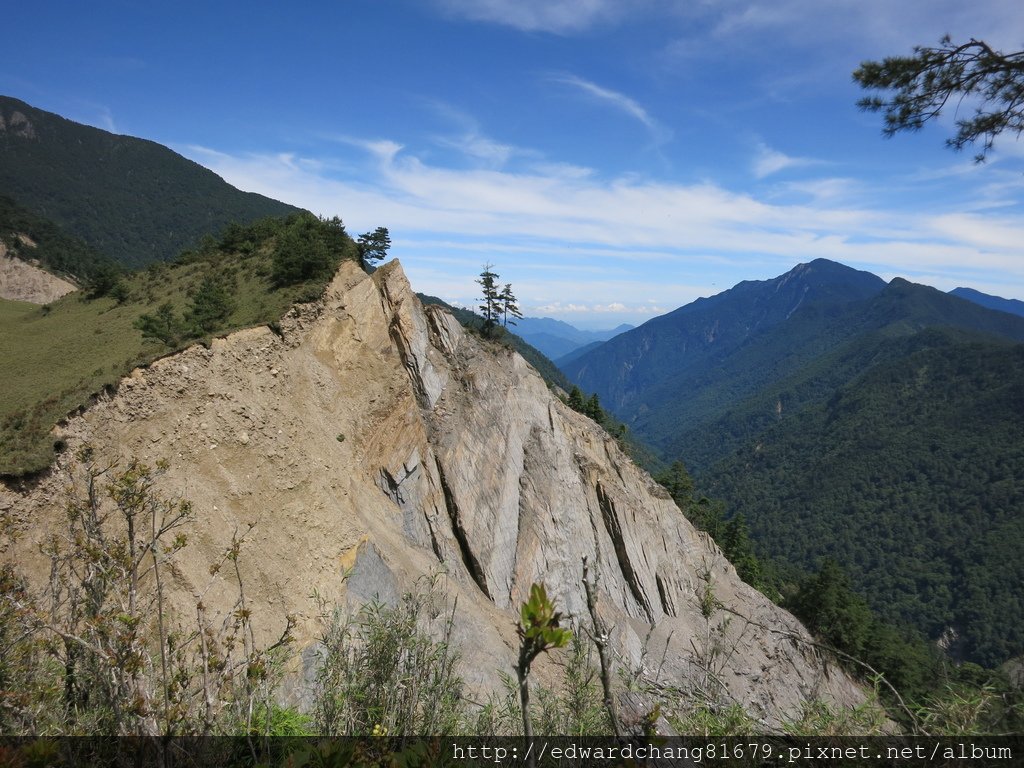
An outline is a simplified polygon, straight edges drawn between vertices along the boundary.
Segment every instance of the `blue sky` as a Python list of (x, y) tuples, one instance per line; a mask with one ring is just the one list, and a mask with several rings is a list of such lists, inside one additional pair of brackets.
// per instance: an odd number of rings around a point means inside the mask
[(487, 262), (514, 288), (526, 315), (555, 317), (589, 329), (639, 322), (747, 279), (766, 279), (819, 256), (890, 277), (899, 275), (947, 290), (961, 285), (1024, 300), (1024, 142), (1002, 139), (984, 166), (943, 147), (955, 114), (915, 135), (881, 138), (879, 116), (858, 112), (851, 72), (862, 60), (909, 52), (914, 44), (935, 44), (942, 35), (982, 38), (1007, 51), (1024, 47), (1024, 5), (1018, 0), (518, 0), (341, 0), (287, 5), (279, 2), (94, 2), (16, 3), (5, 9), (0, 92), (88, 124), (158, 141), (214, 170), (231, 183), (328, 215), (341, 215), (353, 235), (384, 225), (415, 288), (458, 303), (475, 304), (475, 278)]

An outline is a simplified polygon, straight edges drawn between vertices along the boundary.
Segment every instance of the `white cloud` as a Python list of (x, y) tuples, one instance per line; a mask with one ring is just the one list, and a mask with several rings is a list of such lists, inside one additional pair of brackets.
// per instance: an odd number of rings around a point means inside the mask
[[(856, 205), (822, 194), (809, 203), (776, 202), (711, 183), (683, 184), (623, 176), (609, 179), (579, 167), (568, 173), (542, 165), (521, 170), (453, 169), (428, 163), (391, 141), (349, 142), (363, 151), (363, 167), (339, 179), (316, 169), (340, 165), (334, 158), (312, 162), (290, 154), (234, 155), (193, 147), (185, 151), (238, 187), (292, 202), (324, 215), (340, 214), (355, 233), (383, 224), (392, 229), (393, 249), (414, 279), (429, 272), (430, 285), (418, 289), (447, 296), (443, 283), (475, 272), (484, 259), (502, 265), (501, 275), (518, 286), (537, 279), (523, 295), (550, 296), (544, 301), (589, 308), (621, 304), (634, 313), (653, 296), (660, 306), (679, 306), (688, 280), (715, 282), (719, 291), (742, 279), (775, 276), (801, 261), (824, 257), (876, 271), (914, 272), (959, 280), (964, 274), (984, 275), (987, 282), (1002, 282), (1011, 297), (1024, 295), (1024, 259), (1019, 255), (1024, 229), (1008, 215), (903, 211), (885, 202)], [(642, 273), (656, 275), (659, 279), (626, 297), (622, 288)], [(877, 199), (880, 191), (865, 186), (858, 199)], [(358, 166), (358, 158), (346, 158), (347, 165)]]
[(782, 152), (771, 148), (762, 142), (758, 142), (756, 153), (753, 164), (753, 172), (756, 178), (761, 179), (786, 169), (814, 165), (817, 161), (807, 158), (789, 156)]
[(636, 3), (631, 3), (626, 0), (436, 0), (440, 7), (452, 15), (478, 21), (500, 24), (524, 31), (539, 31), (561, 34), (578, 33), (599, 24), (616, 21), (625, 16)]
[(664, 313), (668, 310), (650, 302), (629, 306), (621, 302), (586, 304), (554, 302), (532, 307), (533, 311), (540, 315), (595, 314), (621, 314), (644, 315), (653, 317)]
[(519, 153), (517, 148), (511, 145), (494, 141), (477, 133), (469, 133), (456, 137), (440, 137), (435, 140), (439, 145), (456, 150), (486, 167), (498, 169), (504, 167), (512, 157)]
[(844, 177), (825, 177), (819, 178), (786, 182), (781, 186), (781, 190), (809, 197), (816, 205), (827, 204), (834, 205), (838, 202), (866, 196), (863, 183), (858, 180)]
[(374, 140), (352, 137), (344, 135), (335, 135), (328, 138), (334, 141), (362, 149), (385, 164), (391, 163), (404, 148), (402, 144), (386, 139), (378, 139)]
[[(842, 0), (826, 3), (815, 0), (774, 0), (771, 4), (758, 0), (721, 0), (712, 4), (703, 4), (696, 6), (714, 18), (714, 36), (721, 38), (755, 36), (761, 39), (781, 38), (787, 45), (799, 40), (802, 46), (824, 45), (833, 46), (840, 41), (863, 48), (866, 43), (883, 55), (909, 54), (912, 46), (936, 44), (943, 35), (984, 38), (999, 46), (1017, 46), (1024, 35), (1024, 21), (1018, 0), (977, 0), (968, 4), (958, 0), (911, 0), (894, 4), (891, 0)], [(879, 55), (873, 50), (868, 50), (866, 56)]]
[(463, 157), (484, 168), (501, 169), (514, 158), (539, 158), (540, 154), (535, 151), (495, 140), (484, 134), (478, 121), (470, 114), (446, 102), (435, 99), (423, 99), (429, 108), (446, 122), (452, 125), (453, 130), (444, 135), (435, 136), (432, 141), (437, 145), (456, 152)]
[(552, 75), (551, 81), (569, 85), (592, 97), (637, 120), (647, 128), (657, 143), (663, 143), (671, 138), (672, 132), (649, 114), (649, 112), (633, 99), (625, 94), (600, 86), (592, 82), (571, 74)]

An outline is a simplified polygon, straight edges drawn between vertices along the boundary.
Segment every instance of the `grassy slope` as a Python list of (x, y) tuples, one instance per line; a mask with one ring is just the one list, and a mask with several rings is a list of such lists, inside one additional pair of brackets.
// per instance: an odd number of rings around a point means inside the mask
[[(18, 302), (0, 301), (0, 357), (6, 365), (0, 385), (0, 475), (17, 476), (40, 471), (51, 463), (53, 447), (49, 433), (52, 425), (106, 387), (114, 385), (133, 368), (173, 351), (174, 347), (144, 336), (133, 324), (144, 313), (153, 314), (158, 306), (169, 301), (181, 316), (190, 306), (190, 295), (207, 276), (218, 275), (233, 284), (234, 310), (213, 334), (275, 321), (297, 300), (308, 300), (321, 292), (327, 277), (282, 288), (273, 288), (270, 279), (274, 241), (267, 241), (248, 254), (213, 250), (191, 263), (159, 264), (124, 278), (129, 298), (120, 305), (110, 296), (87, 301), (79, 291), (45, 307)], [(193, 338), (177, 345), (177, 349), (195, 342)]]

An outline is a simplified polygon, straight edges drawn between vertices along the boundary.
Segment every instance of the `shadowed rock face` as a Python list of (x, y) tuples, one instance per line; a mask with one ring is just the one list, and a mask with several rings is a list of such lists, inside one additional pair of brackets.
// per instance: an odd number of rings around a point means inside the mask
[[(652, 679), (729, 696), (772, 725), (812, 697), (853, 705), (862, 698), (848, 678), (795, 638), (808, 637), (797, 621), (740, 580), (714, 544), (687, 522), (669, 497), (590, 420), (564, 406), (519, 355), (469, 335), (441, 308), (421, 306), (396, 261), (367, 276), (353, 264), (344, 264), (321, 302), (286, 316), (281, 337), (264, 328), (247, 330), (159, 361), (123, 380), (117, 393), (61, 428), (68, 447), (52, 473), (26, 494), (0, 487), (0, 510), (25, 530), (16, 552), (42, 577), (46, 565), (31, 558), (50, 520), (56, 522), (76, 447), (88, 441), (100, 456), (171, 462), (161, 481), (167, 494), (189, 497), (198, 513), (176, 575), (177, 603), (184, 615), (193, 595), (205, 590), (207, 606), (229, 606), (227, 583), (210, 585), (209, 568), (237, 530), (255, 522), (241, 554), (246, 592), (265, 638), (277, 637), (288, 613), (296, 614), (307, 663), (316, 628), (313, 592), (338, 601), (395, 600), (424, 574), (443, 572), (443, 584), (457, 599), (456, 640), (464, 657), (463, 674), (472, 687), (496, 687), (499, 672), (514, 669), (516, 610), (534, 581), (544, 581), (559, 609), (575, 618), (587, 619), (581, 561), (585, 555), (600, 574), (600, 606), (623, 662), (639, 668), (646, 648)], [(708, 588), (725, 608), (705, 619), (700, 603)], [(302, 698), (301, 681), (291, 691)]]

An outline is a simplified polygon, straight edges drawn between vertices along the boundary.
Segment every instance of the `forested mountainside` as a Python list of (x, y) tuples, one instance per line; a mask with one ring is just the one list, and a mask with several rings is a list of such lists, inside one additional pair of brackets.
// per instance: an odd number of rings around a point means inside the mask
[(30, 211), (4, 195), (0, 195), (0, 239), (6, 247), (8, 255), (28, 261), (35, 261), (52, 273), (84, 283), (106, 270), (116, 269), (116, 263), (110, 258), (87, 244), (80, 238), (69, 234), (57, 224)]
[(988, 308), (1021, 316), (1024, 316), (1024, 302), (1014, 299), (1008, 299), (984, 293), (970, 288), (961, 287), (950, 291), (951, 295), (963, 298)]
[[(999, 548), (960, 546), (972, 556), (970, 567), (950, 546), (963, 535), (962, 520), (970, 518), (979, 530), (1005, 536), (1021, 520), (1024, 459), (1010, 435), (1020, 434), (1020, 342), (1024, 340), (1024, 320), (899, 278), (889, 283), (829, 262), (815, 261), (771, 281), (744, 283), (718, 296), (695, 302), (609, 342), (565, 367), (570, 379), (596, 382), (595, 392), (642, 438), (647, 438), (665, 461), (681, 460), (693, 469), (699, 486), (749, 522), (760, 550), (813, 570), (828, 555), (842, 564), (871, 605), (893, 620), (910, 622), (934, 641), (942, 637), (956, 656), (992, 665), (1022, 652), (1022, 617), (1009, 591), (990, 587), (1013, 583), (1022, 559)], [(854, 444), (836, 444), (839, 435), (858, 436)], [(905, 387), (903, 399), (893, 396), (894, 381)], [(897, 409), (892, 412), (877, 409), (882, 401)], [(909, 359), (920, 363), (908, 374)]]
[[(716, 370), (718, 365), (749, 340), (788, 320), (802, 306), (840, 307), (852, 301), (872, 296), (886, 286), (880, 278), (820, 258), (770, 281), (744, 281), (729, 290), (708, 298), (700, 299), (617, 336), (563, 367), (570, 379), (585, 391), (598, 393), (602, 403), (633, 425), (641, 415), (650, 414), (650, 421), (662, 422), (653, 411), (663, 402), (681, 400), (674, 394), (682, 383)], [(636, 427), (653, 442), (657, 442), (657, 432)], [(676, 424), (664, 424), (667, 433), (674, 433)]]
[(111, 133), (71, 121), (7, 96), (0, 96), (0, 191), (36, 215), (57, 223), (69, 234), (77, 236), (95, 250), (127, 267), (140, 267), (154, 261), (171, 259), (184, 249), (196, 245), (203, 235), (215, 235), (230, 223), (248, 223), (265, 216), (280, 216), (299, 211), (294, 206), (235, 189), (209, 170), (155, 142)]
[(782, 417), (700, 474), (709, 492), (728, 501), (731, 513), (743, 515), (762, 551), (809, 568), (828, 556), (844, 565), (858, 590), (878, 613), (893, 622), (908, 622), (942, 644), (955, 657), (994, 667), (1024, 650), (1024, 608), (1018, 599), (1024, 574), (1020, 543), (1024, 540), (1024, 441), (1024, 346), (970, 339), (946, 330), (931, 330), (893, 341), (887, 352), (893, 357), (841, 387), (829, 398)]

